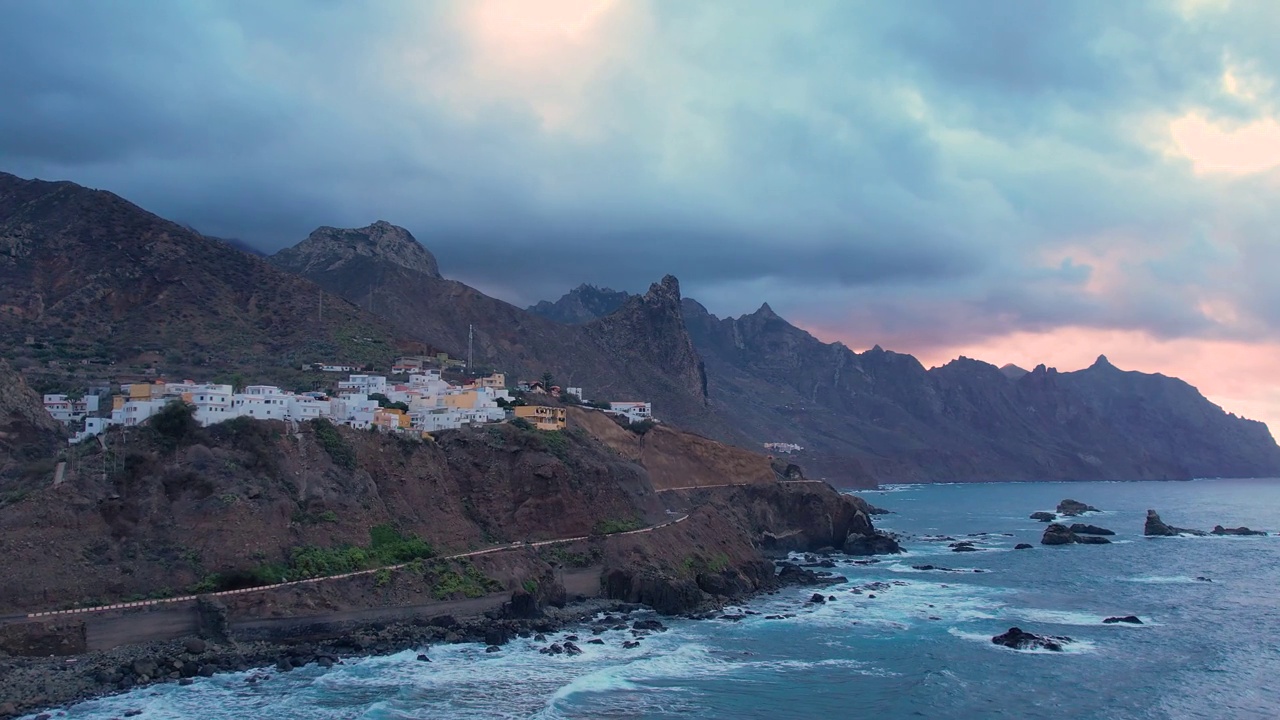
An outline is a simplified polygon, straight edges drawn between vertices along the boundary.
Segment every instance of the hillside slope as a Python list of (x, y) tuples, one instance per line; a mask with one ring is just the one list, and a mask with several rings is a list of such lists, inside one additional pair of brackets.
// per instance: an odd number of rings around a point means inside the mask
[(143, 353), (175, 357), (171, 364), (212, 368), (257, 368), (339, 358), (364, 361), (389, 359), (394, 353), (393, 335), (382, 321), (299, 277), (281, 271), (261, 259), (152, 214), (111, 193), (69, 183), (26, 180), (0, 172), (0, 340), (17, 349), (29, 341), (45, 356), (64, 361), (94, 358), (104, 362), (129, 360)]
[[(275, 582), (313, 568), (332, 567), (334, 550), (368, 546), (390, 533), (422, 539), (441, 555), (521, 541), (583, 536), (665, 523), (685, 512), (690, 518), (669, 532), (598, 538), (568, 556), (528, 549), (504, 553), (494, 589), (517, 590), (561, 561), (595, 568), (598, 577), (629, 578), (616, 597), (652, 603), (670, 612), (686, 611), (707, 599), (698, 584), (696, 559), (714, 550), (730, 560), (721, 579), (743, 593), (774, 581), (757, 547), (766, 533), (805, 538), (798, 550), (841, 545), (848, 534), (873, 532), (865, 504), (819, 484), (781, 485), (760, 474), (769, 467), (765, 458), (664, 428), (661, 445), (648, 447), (641, 462), (623, 456), (582, 429), (552, 434), (501, 425), (443, 433), (438, 442), (423, 442), (309, 422), (291, 434), (282, 423), (241, 419), (206, 428), (113, 430), (108, 453), (95, 445), (79, 446), (64, 484), (43, 487), (0, 511), (0, 614)], [(398, 585), (365, 576), (340, 599), (319, 586), (296, 598), (301, 606), (250, 606), (252, 612), (305, 612), (317, 600), (361, 607), (424, 601), (414, 593), (459, 593), (439, 575), (426, 578)], [(700, 471), (728, 483), (750, 483), (695, 500), (654, 487), (669, 482), (673, 466), (696, 456)]]

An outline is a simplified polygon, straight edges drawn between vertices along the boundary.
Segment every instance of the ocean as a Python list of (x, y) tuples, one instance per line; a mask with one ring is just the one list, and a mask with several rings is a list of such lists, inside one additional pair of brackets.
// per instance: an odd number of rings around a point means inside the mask
[[(740, 610), (758, 612), (741, 620), (666, 621), (670, 630), (645, 638), (637, 649), (622, 649), (623, 632), (604, 632), (605, 645), (586, 644), (591, 633), (579, 631), (581, 656), (542, 656), (537, 649), (571, 633), (560, 632), (541, 643), (519, 638), (492, 655), (478, 645), (432, 646), (430, 663), (417, 662), (413, 653), (348, 661), (327, 671), (313, 666), (287, 673), (263, 670), (270, 680), (250, 685), (242, 672), (198, 680), (189, 687), (158, 685), (73, 706), (64, 716), (80, 720), (117, 718), (134, 709), (145, 719), (342, 718), (844, 718), (1061, 718), (1152, 719), (1280, 718), (1280, 537), (1143, 538), (1146, 508), (1156, 508), (1168, 524), (1207, 530), (1216, 524), (1280, 531), (1280, 480), (1205, 480), (1188, 482), (978, 484), (899, 486), (861, 495), (894, 513), (876, 518), (880, 527), (904, 534), (907, 553), (864, 566), (836, 557), (847, 584), (818, 589), (835, 601), (809, 604), (814, 588), (792, 588), (745, 603)], [(1079, 520), (1117, 531), (1111, 545), (1040, 546), (1044, 524), (1027, 518), (1069, 496), (1102, 509)], [(991, 644), (990, 637), (1011, 627), (1073, 638), (1062, 653), (1013, 651)], [(981, 552), (953, 553), (938, 535), (976, 541)], [(1139, 616), (1143, 625), (1102, 624), (1104, 617)], [(926, 563), (958, 572), (914, 570)], [(1033, 543), (1033, 550), (1012, 550), (1018, 542)]]

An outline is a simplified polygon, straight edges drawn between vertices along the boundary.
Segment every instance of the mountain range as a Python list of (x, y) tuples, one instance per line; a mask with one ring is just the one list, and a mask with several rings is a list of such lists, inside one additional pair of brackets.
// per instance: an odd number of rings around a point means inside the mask
[(35, 359), (100, 357), (119, 362), (149, 351), (196, 356), (207, 373), (233, 368), (270, 380), (272, 370), (301, 361), (360, 360), (382, 368), (399, 348), (427, 347), (464, 358), (471, 347), (475, 366), (530, 378), (550, 373), (560, 385), (582, 387), (589, 399), (649, 399), (662, 421), (726, 442), (759, 449), (764, 442), (793, 442), (805, 447), (795, 458), (813, 475), (844, 485), (916, 481), (1170, 478), (1280, 475), (1280, 452), (1265, 425), (1228, 414), (1180, 379), (1118, 370), (1103, 357), (1086, 370), (1063, 373), (1041, 366), (1029, 371), (964, 358), (927, 370), (913, 357), (876, 348), (861, 353), (819, 340), (780, 317), (768, 305), (738, 318), (718, 318), (694, 299), (682, 297), (677, 279), (667, 276), (639, 295), (582, 285), (558, 300), (523, 309), (442, 276), (434, 256), (407, 231), (384, 221), (353, 229), (321, 227), (296, 245), (263, 259), (153, 215), (108, 192), (0, 174), (0, 335), (14, 348), (40, 347)]

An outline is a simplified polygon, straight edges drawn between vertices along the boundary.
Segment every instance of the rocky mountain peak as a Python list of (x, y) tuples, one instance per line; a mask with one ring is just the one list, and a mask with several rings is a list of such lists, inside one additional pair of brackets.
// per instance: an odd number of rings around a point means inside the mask
[(528, 312), (565, 324), (583, 324), (617, 311), (630, 296), (628, 292), (602, 288), (585, 283), (570, 291), (555, 302), (543, 301), (527, 308)]
[(666, 369), (669, 378), (685, 390), (706, 401), (707, 383), (704, 365), (695, 348), (685, 325), (678, 279), (668, 274), (659, 282), (652, 284), (645, 295), (628, 297), (616, 312), (596, 320), (588, 325), (592, 332), (622, 358), (631, 355), (643, 357)]
[(299, 244), (280, 251), (272, 258), (276, 263), (294, 272), (305, 274), (312, 272), (335, 270), (361, 257), (379, 260), (435, 278), (441, 277), (435, 257), (404, 228), (380, 220), (362, 228), (338, 228), (325, 226), (318, 228)]
[(1100, 354), (1095, 361), (1091, 368), (1103, 370), (1104, 369), (1110, 369), (1114, 370), (1117, 369), (1108, 359), (1105, 354)]
[(764, 302), (756, 312), (755, 315), (764, 319), (781, 319), (774, 311), (768, 303)]

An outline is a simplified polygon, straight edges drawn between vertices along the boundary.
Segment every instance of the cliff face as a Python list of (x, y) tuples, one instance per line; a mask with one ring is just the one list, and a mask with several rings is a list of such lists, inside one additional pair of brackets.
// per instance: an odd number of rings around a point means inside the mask
[[(25, 471), (31, 471), (30, 463), (43, 461), (46, 466), (53, 462), (48, 459), (59, 446), (64, 435), (61, 425), (52, 419), (44, 408), (40, 396), (30, 389), (21, 375), (12, 368), (4, 359), (0, 357), (0, 492), (12, 491), (11, 484), (21, 480)], [(47, 480), (45, 471), (53, 469), (41, 467), (32, 481)]]
[(707, 382), (705, 368), (686, 329), (683, 317), (679, 284), (675, 277), (667, 275), (658, 283), (653, 283), (646, 295), (628, 298), (618, 310), (589, 324), (585, 328), (610, 354), (627, 365), (649, 364), (662, 369), (664, 375), (676, 389), (706, 402)]
[(274, 366), (341, 355), (356, 360), (388, 359), (395, 351), (384, 323), (339, 298), (328, 296), (320, 313), (320, 288), (233, 247), (156, 216), (108, 192), (88, 189), (71, 183), (26, 180), (0, 172), (0, 336), (15, 348), (23, 348), (29, 337), (55, 359), (96, 358), (127, 361), (145, 352), (181, 356), (189, 363), (215, 369)]

